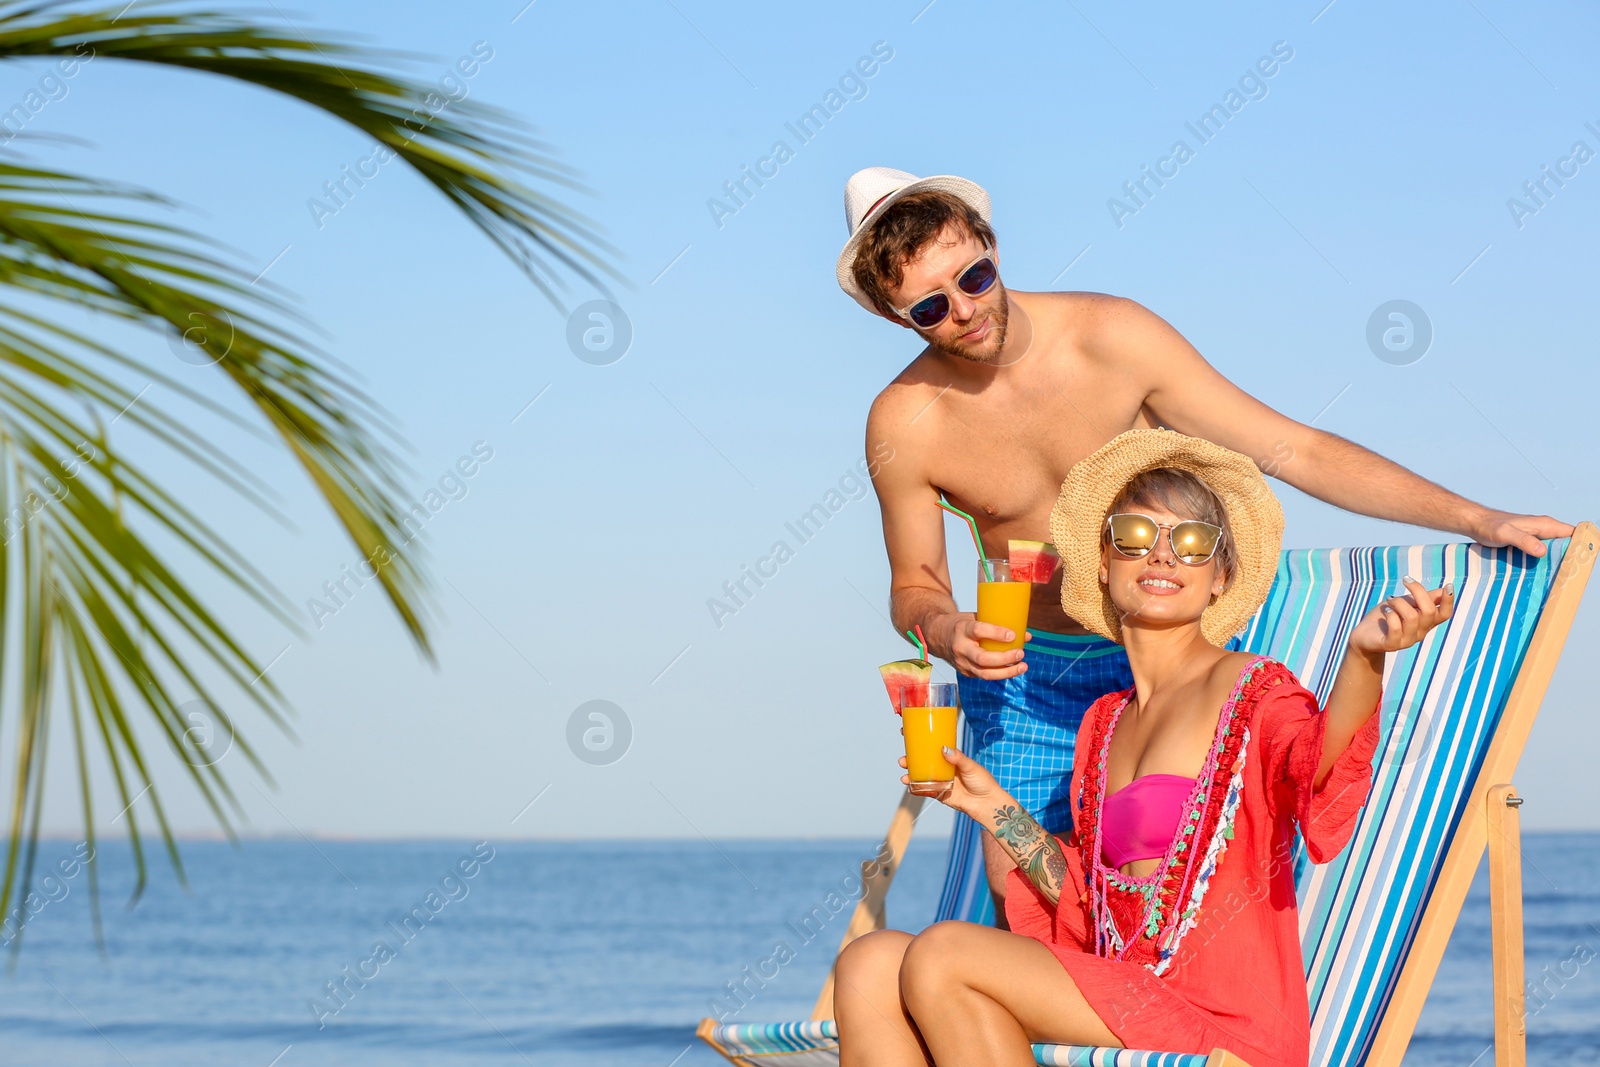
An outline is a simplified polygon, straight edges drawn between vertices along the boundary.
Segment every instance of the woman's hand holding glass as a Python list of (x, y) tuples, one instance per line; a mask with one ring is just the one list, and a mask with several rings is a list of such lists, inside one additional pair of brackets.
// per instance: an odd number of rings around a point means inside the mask
[[(955, 769), (955, 776), (947, 790), (935, 796), (940, 802), (987, 825), (993, 810), (1017, 803), (988, 771), (974, 760), (955, 749), (945, 746), (942, 751), (945, 758)], [(907, 768), (907, 760), (903, 755), (898, 762), (901, 768)], [(909, 785), (909, 775), (902, 775), (901, 782)]]
[[(953, 748), (944, 747), (943, 756), (955, 769), (955, 776), (947, 790), (935, 797), (942, 803), (971, 817), (992, 834), (1012, 861), (1052, 904), (1059, 900), (1068, 872), (1068, 864), (1060, 842), (1027, 813), (990, 773), (974, 760)], [(909, 775), (901, 779), (909, 783)]]

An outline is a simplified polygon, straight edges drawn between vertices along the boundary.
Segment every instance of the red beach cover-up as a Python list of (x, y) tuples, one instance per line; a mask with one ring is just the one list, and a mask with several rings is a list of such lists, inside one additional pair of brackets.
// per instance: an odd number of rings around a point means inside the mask
[(1052, 906), (1018, 869), (1009, 874), (1005, 907), (1011, 930), (1044, 942), (1067, 969), (1093, 1009), (1126, 1048), (1203, 1054), (1222, 1047), (1257, 1067), (1308, 1067), (1310, 1023), (1291, 857), (1297, 823), (1312, 862), (1326, 863), (1347, 845), (1372, 784), (1372, 760), (1379, 741), (1379, 715), (1372, 715), (1337, 759), (1321, 789), (1312, 787), (1322, 756), (1326, 720), (1313, 695), (1281, 664), (1261, 656), (1246, 667), (1219, 717), (1217, 735), (1162, 866), (1144, 879), (1121, 875), (1102, 863), (1099, 824), (1105, 790), (1104, 764), (1113, 725), (1134, 691), (1109, 692), (1089, 707), (1079, 729), (1070, 794), (1075, 800), (1075, 829), (1062, 843), (1068, 866), (1059, 905)]

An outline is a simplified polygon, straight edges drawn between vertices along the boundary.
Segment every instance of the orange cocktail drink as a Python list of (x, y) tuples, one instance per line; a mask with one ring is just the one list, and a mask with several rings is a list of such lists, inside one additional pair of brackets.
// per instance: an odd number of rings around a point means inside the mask
[(980, 639), (980, 647), (989, 651), (1002, 651), (1023, 648), (1028, 620), (1029, 607), (1033, 586), (1032, 581), (1014, 580), (1008, 559), (982, 559), (978, 566), (977, 607), (976, 617), (979, 622), (990, 623), (1012, 630), (1015, 636), (1011, 642)]
[(953, 749), (957, 747), (958, 689), (956, 683), (930, 683), (925, 686), (927, 693), (925, 706), (903, 706), (902, 711), (902, 730), (905, 741), (910, 793), (922, 795), (938, 795), (948, 789), (956, 770), (943, 756), (942, 749), (947, 746)]

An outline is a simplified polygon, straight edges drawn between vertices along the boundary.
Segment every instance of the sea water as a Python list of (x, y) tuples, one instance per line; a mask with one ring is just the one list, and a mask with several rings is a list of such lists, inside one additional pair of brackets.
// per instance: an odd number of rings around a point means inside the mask
[[(92, 936), (85, 871), (72, 871), (73, 842), (42, 842), (34, 882), (36, 912), (27, 921), (13, 968), (0, 981), (0, 1063), (10, 1066), (305, 1067), (354, 1064), (704, 1067), (724, 1061), (694, 1038), (694, 1027), (707, 1014), (742, 1023), (807, 1019), (849, 917), (854, 877), (876, 843), (867, 841), (501, 843), (294, 841), (184, 844), (188, 890), (180, 889), (158, 853), (144, 898), (128, 909), (131, 871), (124, 846), (102, 845), (103, 952)], [(1541, 991), (1528, 1001), (1531, 1064), (1600, 1064), (1600, 834), (1527, 835), (1524, 841), (1527, 977)], [(1409, 1064), (1489, 1067), (1493, 1029), (1486, 871), (1480, 870), (1405, 1061)], [(888, 903), (890, 924), (914, 931), (931, 922), (942, 871), (942, 841), (915, 841)]]

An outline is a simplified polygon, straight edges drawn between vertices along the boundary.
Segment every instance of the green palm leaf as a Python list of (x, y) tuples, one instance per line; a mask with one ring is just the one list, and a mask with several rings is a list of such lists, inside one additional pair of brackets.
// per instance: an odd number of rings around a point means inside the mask
[[(234, 493), (282, 521), (271, 491), (253, 472), (192, 428), (186, 414), (200, 409), (287, 447), (363, 555), (420, 651), (430, 659), (425, 568), (409, 544), (397, 431), (390, 417), (321, 351), (301, 339), (307, 324), (278, 290), (254, 278), (214, 242), (149, 215), (171, 203), (156, 193), (28, 164), (16, 152), (0, 149), (0, 699), (14, 751), (0, 921), (26, 896), (36, 855), (51, 716), (69, 716), (87, 843), (94, 848), (93, 761), (103, 758), (116, 785), (117, 822), (126, 817), (141, 893), (148, 875), (140, 821), (152, 819), (180, 879), (182, 865), (138, 731), (153, 723), (230, 839), (241, 808), (222, 770), (197, 747), (183, 711), (185, 693), (208, 704), (257, 774), (268, 773), (220, 700), (220, 684), (285, 730), (291, 709), (269, 676), (154, 546), (157, 538), (228, 579), (259, 606), (299, 633), (296, 610), (255, 567), (110, 436), (119, 423), (194, 463)], [(604, 289), (615, 256), (588, 220), (529, 183), (575, 188), (574, 174), (510, 114), (471, 100), (444, 101), (426, 84), (380, 69), (406, 57), (206, 11), (67, 10), (67, 4), (0, 2), (0, 59), (49, 56), (142, 61), (239, 79), (303, 101), (371, 135), (449, 198), (553, 300), (572, 276)], [(241, 392), (258, 418), (243, 417), (134, 356), (64, 326), (63, 304), (179, 337)], [(95, 863), (89, 862), (91, 898), (97, 902)]]

